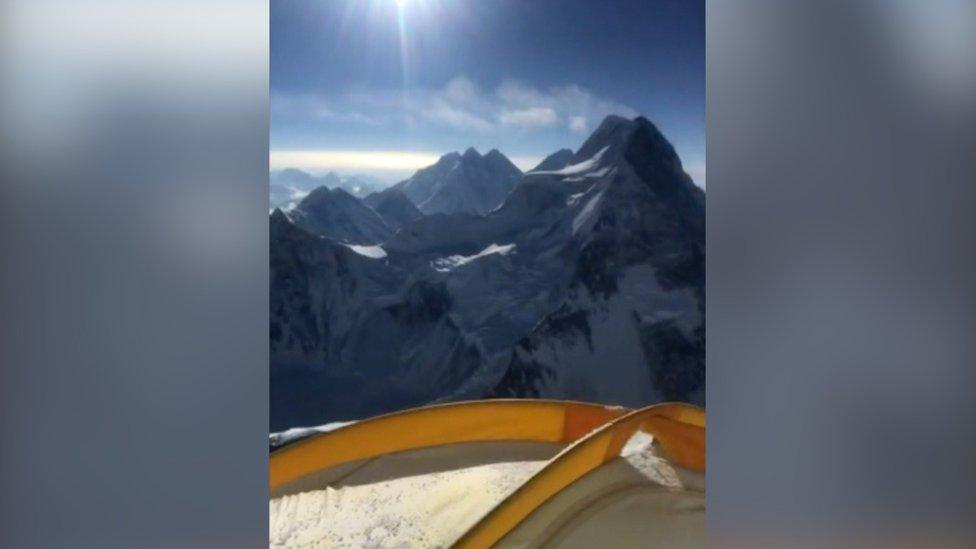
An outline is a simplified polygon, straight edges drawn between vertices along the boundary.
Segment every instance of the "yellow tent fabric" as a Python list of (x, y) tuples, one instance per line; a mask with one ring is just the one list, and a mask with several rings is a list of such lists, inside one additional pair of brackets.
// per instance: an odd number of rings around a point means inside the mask
[[(386, 498), (391, 478), (423, 479), (427, 487), (460, 485), (478, 501), (459, 499), (459, 493), (451, 492), (446, 503), (470, 511), (451, 520), (460, 533), (440, 524), (430, 525), (440, 544), (450, 543), (460, 547), (489, 547), (507, 538), (508, 542), (554, 535), (539, 507), (566, 508), (565, 512), (553, 514), (550, 523), (570, 512), (576, 498), (565, 497), (570, 487), (579, 492), (588, 482), (594, 495), (614, 478), (604, 465), (617, 461), (625, 445), (639, 433), (653, 439), (662, 459), (691, 474), (705, 472), (705, 415), (702, 409), (683, 404), (660, 404), (634, 411), (580, 402), (541, 400), (491, 400), (438, 405), (391, 414), (356, 423), (285, 447), (271, 454), (269, 474), (274, 526), (300, 516), (309, 521), (308, 511), (297, 511), (295, 496), (317, 490), (322, 499), (316, 505), (330, 504), (334, 517), (345, 516), (335, 506), (337, 501), (377, 502), (401, 500)], [(432, 501), (431, 510), (419, 505), (404, 507), (402, 514), (414, 522), (438, 514), (443, 522), (446, 505)], [(472, 457), (502, 453), (519, 467), (483, 468)], [(619, 503), (620, 509), (648, 508), (648, 497), (660, 498), (660, 494), (632, 494)], [(416, 468), (420, 462), (441, 462), (440, 469), (457, 467), (451, 478), (417, 474), (439, 469)], [(434, 497), (433, 492), (408, 494), (418, 502)], [(423, 525), (413, 525), (420, 534), (413, 539), (427, 539)], [(315, 545), (342, 544), (332, 539)], [(703, 507), (703, 492), (695, 505)], [(571, 515), (582, 517), (578, 508)], [(510, 489), (499, 486), (515, 483)]]
[(272, 492), (287, 483), (312, 472), (337, 465), (390, 453), (427, 447), (467, 442), (501, 440), (512, 441), (569, 442), (627, 411), (623, 408), (568, 401), (500, 399), (453, 403), (417, 408), (380, 416), (363, 421), (289, 445), (273, 453), (270, 462), (270, 488)]

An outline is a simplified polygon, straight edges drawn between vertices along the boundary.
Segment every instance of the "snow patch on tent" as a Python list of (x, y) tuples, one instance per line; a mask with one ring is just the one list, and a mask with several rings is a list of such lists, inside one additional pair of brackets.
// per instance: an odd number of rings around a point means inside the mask
[[(445, 547), (450, 545), (547, 463), (553, 454), (550, 445), (531, 443), (483, 443), (470, 445), (458, 445), (387, 455), (373, 460), (341, 480), (318, 489), (272, 498), (269, 503), (269, 533), (271, 547), (319, 546), (330, 547)], [(482, 461), (485, 450), (504, 456)], [(443, 459), (443, 466), (431, 465)]]

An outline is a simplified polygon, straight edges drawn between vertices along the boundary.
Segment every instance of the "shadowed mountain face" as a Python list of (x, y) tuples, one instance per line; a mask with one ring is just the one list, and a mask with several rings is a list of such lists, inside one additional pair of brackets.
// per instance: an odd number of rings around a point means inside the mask
[(373, 234), (369, 243), (341, 242), (334, 227), (276, 213), (272, 219), (272, 429), (355, 418), (431, 402), (492, 396), (573, 398), (635, 407), (668, 399), (704, 403), (705, 195), (684, 172), (672, 146), (649, 120), (608, 117), (571, 158), (562, 150), (511, 184), (496, 206), (416, 214), (403, 205), (410, 192), (433, 199), (449, 187), (463, 196), (463, 180), (446, 177), (465, 164), (505, 166), (501, 154), (451, 153), (395, 188), (370, 196), (362, 206), (383, 220), (387, 235)]
[(310, 233), (340, 242), (369, 245), (384, 242), (393, 232), (380, 215), (347, 192), (340, 188), (332, 189), (320, 187), (310, 192), (287, 216), (296, 224)]
[(389, 189), (383, 192), (374, 193), (366, 197), (363, 202), (381, 216), (388, 226), (396, 230), (424, 216), (400, 189)]

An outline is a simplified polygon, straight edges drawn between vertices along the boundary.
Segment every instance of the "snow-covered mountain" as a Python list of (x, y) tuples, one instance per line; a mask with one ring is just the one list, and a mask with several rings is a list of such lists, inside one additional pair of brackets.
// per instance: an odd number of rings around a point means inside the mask
[(500, 205), (523, 173), (503, 154), (494, 149), (483, 155), (473, 148), (469, 148), (462, 154), (455, 152), (443, 156), (433, 165), (418, 171), (410, 178), (391, 188), (403, 192), (424, 214), (466, 212), (484, 214)]
[(380, 215), (353, 196), (341, 188), (330, 189), (324, 186), (313, 190), (298, 203), (287, 215), (294, 223), (312, 234), (332, 239), (338, 242), (357, 244), (374, 244), (384, 242), (393, 232)]
[(270, 201), (272, 208), (290, 209), (297, 205), (299, 201), (316, 188), (324, 186), (330, 189), (341, 188), (356, 197), (362, 198), (385, 187), (381, 182), (368, 176), (359, 175), (347, 176), (340, 176), (332, 172), (317, 176), (302, 170), (293, 168), (271, 171), (269, 175), (270, 183)]
[(685, 173), (671, 145), (650, 122), (642, 118), (632, 121), (612, 116), (606, 120), (576, 155), (572, 165), (550, 173), (537, 172), (529, 177), (558, 180), (571, 184), (582, 180), (585, 189), (567, 198), (576, 205), (570, 228), (572, 235), (566, 249), (572, 277), (559, 305), (542, 319), (514, 349), (505, 374), (492, 393), (498, 396), (542, 396), (616, 402), (632, 406), (668, 399), (704, 404), (705, 348), (704, 308), (705, 254), (704, 194)]
[[(582, 399), (633, 406), (664, 400), (704, 401), (704, 194), (684, 172), (673, 148), (649, 120), (608, 117), (571, 158), (558, 152), (553, 161), (521, 177), (498, 206), (484, 211), (436, 212), (410, 220), (370, 245), (347, 245), (309, 234), (294, 217), (276, 214), (272, 221), (272, 428), (355, 418), (433, 401), (492, 396), (532, 396)], [(445, 171), (463, 156), (447, 155), (428, 170)], [(374, 195), (366, 200), (375, 210), (385, 196)], [(419, 188), (435, 178), (413, 177)]]

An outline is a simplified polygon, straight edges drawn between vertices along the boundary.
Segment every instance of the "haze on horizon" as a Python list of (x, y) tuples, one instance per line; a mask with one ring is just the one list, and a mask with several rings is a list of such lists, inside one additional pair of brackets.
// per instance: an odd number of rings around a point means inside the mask
[(484, 153), (496, 147), (524, 171), (558, 148), (576, 149), (607, 114), (649, 117), (675, 146), (687, 171), (701, 187), (705, 187), (704, 76), (704, 2), (673, 1), (600, 3), (560, 0), (479, 2), (460, 0), (302, 0), (271, 3), (271, 169), (297, 168), (312, 172), (364, 173), (391, 184), (434, 162), (440, 155), (473, 147)]

